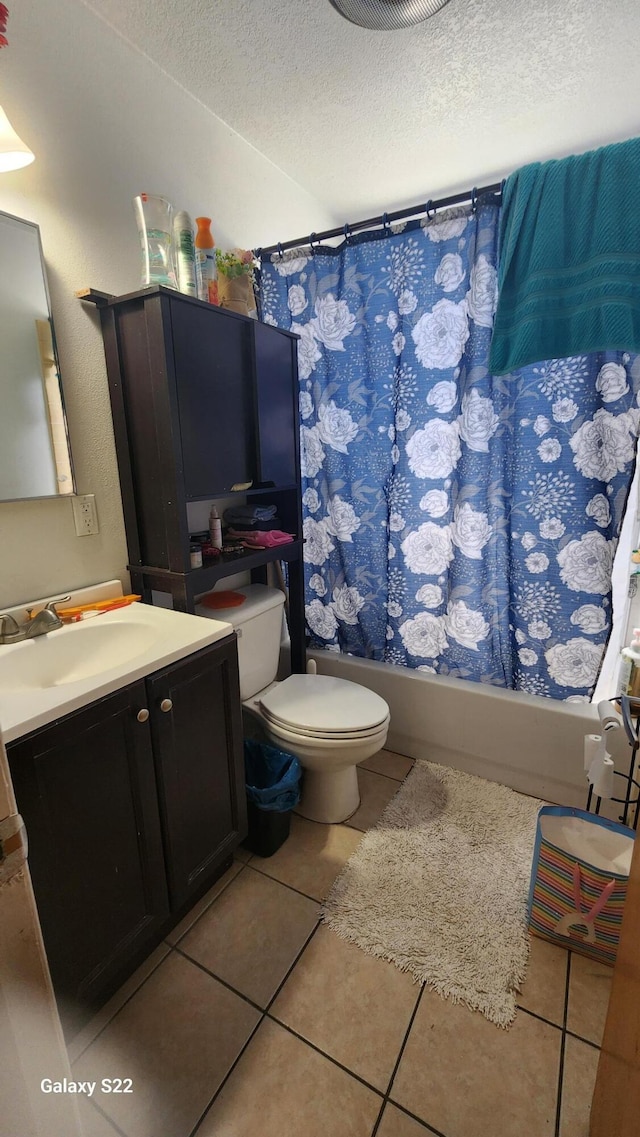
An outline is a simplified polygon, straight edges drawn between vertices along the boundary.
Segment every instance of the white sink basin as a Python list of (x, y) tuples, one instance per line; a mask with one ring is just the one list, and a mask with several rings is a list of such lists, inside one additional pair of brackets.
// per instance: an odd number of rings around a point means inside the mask
[(141, 621), (131, 619), (126, 622), (100, 624), (97, 616), (96, 621), (72, 625), (58, 631), (11, 645), (12, 650), (5, 655), (0, 646), (0, 690), (11, 691), (57, 687), (95, 676), (132, 660), (149, 649), (158, 638), (158, 630)]
[(9, 742), (190, 654), (232, 633), (232, 625), (219, 621), (137, 603), (99, 615), (89, 621), (68, 625), (42, 636), (9, 645), (0, 645), (0, 728), (3, 740)]

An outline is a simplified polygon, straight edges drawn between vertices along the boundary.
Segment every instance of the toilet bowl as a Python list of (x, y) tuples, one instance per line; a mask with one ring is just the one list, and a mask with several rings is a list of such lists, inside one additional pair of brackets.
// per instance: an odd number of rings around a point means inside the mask
[(264, 732), (273, 744), (296, 754), (305, 772), (298, 813), (311, 820), (327, 823), (343, 821), (354, 813), (360, 802), (356, 766), (376, 753), (385, 745), (389, 723), (389, 707), (378, 695), (357, 684), (325, 675), (308, 674), (291, 676), (253, 699), (253, 705), (260, 710)]
[[(297, 756), (303, 769), (302, 796), (296, 812), (311, 820), (324, 823), (340, 823), (353, 814), (360, 804), (356, 766), (382, 749), (386, 741), (390, 718), (388, 704), (379, 696), (361, 685), (330, 676), (313, 674), (293, 675), (279, 682), (275, 681), (278, 666), (283, 598), (282, 592), (260, 585), (251, 585), (238, 590), (247, 598), (240, 607), (215, 611), (215, 618), (232, 623), (237, 633), (241, 697), (245, 709), (257, 722), (271, 744)], [(211, 610), (196, 606), (196, 612), (206, 616)]]

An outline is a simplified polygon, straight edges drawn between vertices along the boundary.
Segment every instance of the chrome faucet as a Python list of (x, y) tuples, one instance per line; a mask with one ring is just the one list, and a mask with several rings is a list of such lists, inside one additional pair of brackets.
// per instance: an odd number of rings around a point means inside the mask
[(56, 610), (56, 604), (69, 602), (70, 595), (48, 602), (44, 608), (25, 624), (19, 625), (11, 614), (0, 614), (0, 644), (11, 644), (29, 638), (34, 638), (62, 627), (62, 622)]

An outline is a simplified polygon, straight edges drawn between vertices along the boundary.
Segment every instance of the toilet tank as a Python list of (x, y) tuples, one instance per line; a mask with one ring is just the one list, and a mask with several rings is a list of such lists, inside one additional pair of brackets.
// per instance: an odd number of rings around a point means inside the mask
[(246, 596), (244, 603), (236, 607), (213, 610), (197, 603), (195, 609), (196, 614), (232, 624), (238, 636), (238, 654), (241, 700), (249, 699), (275, 680), (278, 668), (281, 637), (284, 595), (281, 591), (259, 584), (253, 584), (233, 590)]

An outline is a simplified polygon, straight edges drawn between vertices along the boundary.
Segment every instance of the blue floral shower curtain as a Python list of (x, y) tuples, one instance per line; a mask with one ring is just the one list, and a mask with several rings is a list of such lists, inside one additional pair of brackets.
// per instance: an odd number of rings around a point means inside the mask
[(491, 197), (478, 205), (353, 238), (338, 249), (294, 250), (263, 264), (260, 283), (261, 317), (298, 333), (307, 620), (312, 645), (561, 699), (589, 700), (611, 626), (611, 566), (633, 471), (639, 419), (640, 358), (614, 353), (543, 362), (505, 377), (490, 376), (487, 365), (496, 294), (496, 262), (499, 207)]

